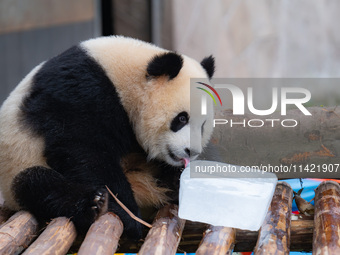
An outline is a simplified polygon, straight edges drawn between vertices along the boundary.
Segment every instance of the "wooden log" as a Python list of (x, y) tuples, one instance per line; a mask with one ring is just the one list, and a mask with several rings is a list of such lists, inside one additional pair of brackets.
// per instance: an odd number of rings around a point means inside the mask
[(99, 255), (110, 255), (114, 254), (118, 246), (118, 242), (121, 235), (123, 231), (123, 225), (120, 219), (114, 213), (108, 212), (97, 219), (95, 223), (93, 223), (88, 232), (78, 252), (78, 255), (85, 255), (89, 254), (94, 255), (98, 254)]
[(314, 223), (313, 216), (298, 215), (294, 215), (293, 217), (292, 215), (291, 226), (290, 250), (293, 251), (303, 251), (310, 252), (312, 251), (312, 247)]
[[(313, 216), (297, 215), (293, 215), (291, 222), (291, 251), (303, 251), (310, 252), (312, 251), (313, 231)], [(181, 250), (190, 253), (194, 253), (197, 249), (203, 237), (203, 234), (207, 227), (206, 224), (188, 221), (186, 221), (184, 230), (183, 230), (181, 242), (180, 242), (179, 246)], [(244, 252), (253, 250), (256, 244), (258, 233), (257, 231), (252, 231), (242, 230), (236, 229), (236, 242), (234, 252)], [(120, 241), (120, 246), (119, 250), (124, 251), (129, 251), (137, 253), (139, 249), (137, 243), (127, 239), (123, 238)]]
[(0, 231), (0, 254), (8, 255), (13, 254), (18, 254), (28, 246), (36, 235), (38, 228), (38, 224), (34, 217), (29, 213), (25, 211), (21, 211), (14, 214), (6, 223), (1, 226)]
[(234, 252), (239, 251), (246, 251), (244, 252), (252, 251), (256, 245), (257, 240), (258, 236), (258, 231), (252, 231), (236, 229), (236, 243), (234, 248)]
[(140, 250), (138, 254), (140, 255), (153, 254), (159, 254), (166, 255), (175, 254), (177, 250), (178, 245), (180, 241), (183, 229), (185, 224), (185, 220), (178, 218), (178, 206), (174, 205), (168, 205), (159, 210), (156, 216), (151, 228), (146, 237), (146, 239)]
[(292, 201), (293, 193), (292, 189), (289, 184), (284, 182), (277, 184), (273, 198), (265, 219), (263, 224), (262, 224), (254, 251), (254, 255), (269, 255), (274, 254), (279, 255), (284, 254), (288, 255), (290, 251), (290, 227), (291, 223)]
[(76, 230), (73, 223), (69, 219), (65, 217), (60, 217), (52, 220), (47, 227), (43, 232), (37, 239), (23, 254), (26, 255), (65, 255), (71, 246), (76, 237)]
[(340, 254), (340, 187), (338, 183), (330, 181), (326, 181), (321, 183), (316, 190), (315, 199), (314, 231), (313, 242), (313, 254), (323, 255)]
[(235, 241), (236, 233), (235, 229), (231, 228), (215, 226), (209, 226), (204, 233), (203, 238), (196, 253), (198, 255), (228, 255), (232, 253), (234, 247)]

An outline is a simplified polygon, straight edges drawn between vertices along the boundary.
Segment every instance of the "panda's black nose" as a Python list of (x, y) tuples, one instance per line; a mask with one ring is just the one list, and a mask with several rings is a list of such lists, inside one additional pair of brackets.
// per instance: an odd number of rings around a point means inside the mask
[(186, 154), (190, 157), (193, 157), (199, 155), (199, 152), (192, 150), (188, 149), (190, 148), (185, 148), (185, 150)]

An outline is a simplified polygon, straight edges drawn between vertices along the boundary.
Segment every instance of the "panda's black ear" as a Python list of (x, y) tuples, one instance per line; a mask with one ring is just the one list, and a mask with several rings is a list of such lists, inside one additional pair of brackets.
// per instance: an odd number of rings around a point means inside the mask
[(205, 57), (201, 62), (202, 67), (206, 70), (207, 73), (209, 78), (213, 78), (212, 77), (215, 71), (215, 60), (213, 56), (211, 54), (209, 57)]
[(168, 75), (170, 80), (176, 77), (181, 69), (183, 65), (183, 58), (179, 55), (175, 53), (171, 52), (170, 52), (165, 53), (154, 57), (152, 59), (148, 64), (147, 68), (147, 72), (148, 76), (155, 77), (156, 77), (164, 75)]

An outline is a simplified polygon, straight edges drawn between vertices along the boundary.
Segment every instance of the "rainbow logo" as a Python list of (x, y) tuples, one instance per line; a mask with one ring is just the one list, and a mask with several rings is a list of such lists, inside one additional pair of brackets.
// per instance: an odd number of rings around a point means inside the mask
[[(214, 92), (214, 93), (218, 98), (221, 105), (222, 107), (222, 102), (220, 97), (216, 90), (211, 86), (207, 84), (201, 82), (197, 82), (197, 83), (205, 86), (210, 89), (210, 90)], [(210, 95), (210, 96), (213, 100), (215, 104), (216, 106), (217, 104), (217, 103), (213, 95), (212, 94), (212, 93), (205, 89), (200, 87), (196, 87), (199, 89), (204, 91), (208, 94)]]

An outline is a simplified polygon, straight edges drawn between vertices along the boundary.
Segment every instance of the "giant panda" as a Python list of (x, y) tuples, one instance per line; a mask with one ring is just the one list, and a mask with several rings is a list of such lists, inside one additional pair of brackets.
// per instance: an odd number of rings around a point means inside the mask
[[(139, 216), (139, 208), (145, 204), (159, 204), (167, 200), (166, 195), (167, 187), (157, 187), (157, 181), (147, 172), (126, 170), (136, 148), (141, 149), (148, 161), (160, 161), (167, 165), (179, 168), (189, 160), (195, 159), (206, 145), (212, 132), (212, 121), (209, 116), (192, 116), (190, 109), (190, 78), (201, 78), (210, 79), (214, 72), (214, 60), (212, 56), (204, 58), (200, 63), (186, 56), (162, 49), (154, 45), (127, 37), (111, 36), (91, 39), (72, 47), (61, 54), (35, 67), (18, 85), (3, 104), (0, 111), (0, 186), (7, 207), (14, 210), (24, 209), (30, 211), (39, 221), (44, 222), (59, 216), (69, 217), (74, 223), (79, 233), (85, 233), (95, 219), (108, 210), (117, 214), (123, 222), (125, 233), (130, 237), (139, 238), (141, 234), (141, 225), (135, 221), (106, 193), (105, 184), (135, 215)], [(200, 143), (190, 144), (190, 131), (196, 133)]]

